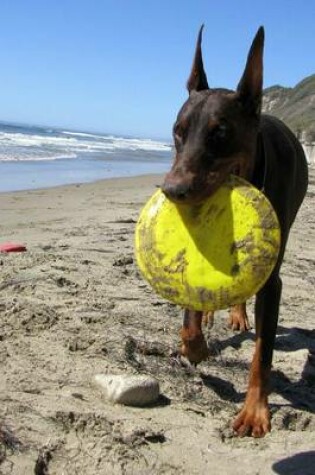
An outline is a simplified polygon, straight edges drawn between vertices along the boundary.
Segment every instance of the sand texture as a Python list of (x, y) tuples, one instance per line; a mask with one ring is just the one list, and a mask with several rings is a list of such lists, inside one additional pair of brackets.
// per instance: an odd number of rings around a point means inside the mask
[[(21, 475), (188, 474), (315, 474), (315, 398), (314, 367), (308, 361), (309, 350), (315, 352), (314, 312), (315, 260), (315, 173), (313, 169), (310, 179), (309, 192), (293, 228), (282, 271), (284, 288), (274, 361), (271, 398), (272, 432), (262, 439), (235, 438), (230, 424), (243, 402), (254, 344), (254, 331), (240, 334), (228, 330), (226, 312), (219, 312), (208, 335), (212, 356), (196, 368), (184, 367), (171, 354), (178, 346), (182, 310), (157, 296), (143, 280), (135, 264), (133, 250), (134, 228), (140, 209), (161, 181), (161, 176), (111, 180), (90, 184), (0, 195), (0, 242), (15, 241), (27, 244), (27, 253), (0, 254), (0, 310), (1, 314), (0, 343), (1, 374), (0, 379), (1, 420), (0, 443), (0, 473)], [(162, 396), (154, 407), (142, 408), (113, 405), (105, 400), (93, 382), (94, 375), (99, 374), (146, 374), (159, 380)], [(248, 310), (253, 325), (252, 304)]]

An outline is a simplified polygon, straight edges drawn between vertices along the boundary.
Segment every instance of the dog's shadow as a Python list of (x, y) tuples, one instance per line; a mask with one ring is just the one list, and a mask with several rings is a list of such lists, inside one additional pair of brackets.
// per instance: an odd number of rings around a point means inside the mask
[(296, 327), (288, 329), (282, 326), (278, 327), (278, 334), (275, 345), (276, 351), (293, 352), (300, 350), (307, 350), (308, 352), (299, 380), (293, 382), (282, 372), (278, 370), (273, 371), (271, 382), (273, 391), (279, 394), (291, 403), (293, 408), (304, 410), (314, 413), (315, 409), (315, 330), (309, 330)]
[[(292, 381), (282, 372), (278, 370), (271, 371), (271, 384), (272, 392), (279, 394), (290, 403), (293, 408), (313, 413), (315, 410), (315, 391), (314, 387), (315, 373), (315, 331), (298, 328), (293, 328), (289, 329), (279, 325), (275, 347), (276, 351), (291, 352), (303, 349), (308, 350), (308, 355), (301, 373), (300, 381)], [(219, 377), (206, 374), (200, 374), (204, 384), (216, 393), (221, 399), (235, 403), (240, 403), (243, 399), (245, 394), (239, 392), (235, 389), (234, 384)], [(240, 348), (243, 342), (250, 340), (254, 341), (254, 335), (251, 331), (246, 333), (236, 334), (218, 343), (220, 352), (231, 345), (234, 348)], [(246, 370), (248, 366), (246, 363)]]
[(230, 382), (220, 378), (219, 377), (201, 373), (200, 376), (205, 386), (212, 390), (222, 399), (229, 402), (238, 403), (242, 401), (245, 394), (237, 392), (232, 382)]
[(314, 474), (315, 460), (315, 451), (309, 451), (296, 454), (292, 456), (281, 460), (273, 464), (272, 468), (274, 472), (280, 475), (285, 475), (289, 474), (294, 475), (299, 475), (301, 474), (306, 475), (310, 475)]

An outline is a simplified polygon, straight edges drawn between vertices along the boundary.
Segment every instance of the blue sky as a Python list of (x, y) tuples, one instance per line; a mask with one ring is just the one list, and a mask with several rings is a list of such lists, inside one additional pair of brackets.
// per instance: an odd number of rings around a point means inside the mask
[(205, 23), (203, 46), (204, 60), (210, 86), (235, 88), (242, 72), (249, 47), (258, 27), (264, 24), (266, 32), (265, 65), (265, 87), (275, 84), (293, 86), (303, 78), (315, 72), (314, 56), (315, 44), (314, 34), (315, 0), (268, 0), (257, 2), (250, 0), (72, 0), (2, 0), (0, 6), (0, 120), (38, 124), (155, 138), (168, 138), (171, 134), (171, 127), (179, 107), (187, 95), (185, 85), (190, 70), (197, 32), (201, 24)]

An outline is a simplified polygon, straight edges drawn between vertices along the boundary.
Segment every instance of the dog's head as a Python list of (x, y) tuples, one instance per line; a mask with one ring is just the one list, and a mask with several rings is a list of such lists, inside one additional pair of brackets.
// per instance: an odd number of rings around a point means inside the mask
[(187, 83), (189, 97), (179, 112), (173, 130), (175, 149), (175, 158), (170, 172), (166, 175), (162, 188), (166, 196), (174, 202), (183, 203), (198, 203), (215, 192), (231, 172), (249, 179), (252, 171), (260, 116), (262, 93), (264, 31), (262, 26), (256, 34), (249, 52), (244, 72), (236, 91), (209, 88), (203, 65), (201, 46), (203, 26), (198, 36), (195, 55), (191, 73)]

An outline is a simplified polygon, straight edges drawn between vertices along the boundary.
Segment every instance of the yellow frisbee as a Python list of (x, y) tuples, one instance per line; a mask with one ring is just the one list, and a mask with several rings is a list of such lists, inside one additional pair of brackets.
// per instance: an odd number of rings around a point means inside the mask
[(186, 308), (198, 310), (214, 310), (226, 308), (232, 305), (244, 302), (261, 288), (270, 275), (276, 263), (280, 244), (280, 230), (278, 220), (274, 210), (267, 198), (257, 189), (243, 179), (231, 175), (217, 192), (199, 205), (177, 205), (168, 200), (160, 190), (153, 195), (142, 210), (136, 227), (135, 244), (137, 263), (143, 275), (157, 293), (169, 300)]

